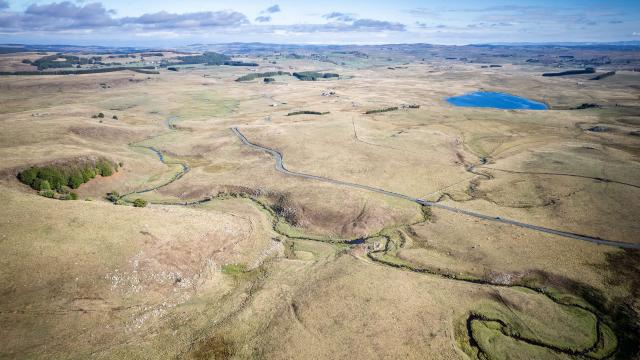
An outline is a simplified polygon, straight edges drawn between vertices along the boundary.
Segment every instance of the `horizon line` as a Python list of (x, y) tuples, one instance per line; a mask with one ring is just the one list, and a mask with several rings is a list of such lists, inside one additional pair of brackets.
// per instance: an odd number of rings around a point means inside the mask
[(168, 50), (183, 47), (199, 46), (232, 45), (268, 45), (291, 46), (357, 46), (364, 47), (400, 45), (418, 45), (441, 46), (455, 46), (459, 47), (466, 46), (586, 46), (597, 45), (624, 46), (640, 46), (640, 40), (621, 40), (619, 41), (564, 41), (542, 42), (487, 42), (460, 44), (431, 43), (425, 42), (375, 43), (361, 44), (363, 43), (316, 43), (310, 42), (288, 43), (266, 42), (247, 42), (237, 41), (225, 42), (203, 43), (193, 43), (180, 45), (166, 46), (167, 47), (152, 45), (102, 45), (98, 44), (82, 45), (78, 44), (42, 43), (0, 43), (0, 46), (31, 46), (36, 47), (40, 46), (79, 47), (121, 48), (167, 49)]

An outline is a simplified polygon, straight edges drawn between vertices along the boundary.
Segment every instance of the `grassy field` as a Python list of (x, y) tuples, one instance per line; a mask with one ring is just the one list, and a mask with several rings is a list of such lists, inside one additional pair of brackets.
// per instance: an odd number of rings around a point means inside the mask
[[(52, 77), (3, 77), (0, 86), (0, 267), (0, 279), (5, 285), (0, 301), (0, 358), (198, 359), (239, 358), (406, 358), (410, 359), (509, 358), (629, 358), (638, 354), (639, 252), (602, 246), (479, 219), (434, 208), (426, 215), (418, 204), (376, 193), (276, 173), (273, 158), (244, 145), (229, 128), (236, 125), (252, 142), (280, 151), (289, 170), (376, 187), (457, 207), (547, 227), (636, 244), (640, 243), (640, 137), (629, 134), (640, 126), (637, 83), (640, 73), (618, 71), (614, 81), (587, 81), (578, 86), (575, 79), (544, 77), (527, 67), (506, 64), (500, 71), (489, 71), (470, 63), (416, 62), (392, 69), (360, 59), (342, 65), (306, 60), (278, 59), (278, 65), (261, 66), (257, 71), (315, 71), (340, 73), (340, 79), (314, 82), (281, 76), (275, 84), (234, 81), (246, 71), (237, 67), (198, 67), (153, 75), (128, 72)], [(15, 178), (22, 168), (58, 162), (71, 163), (85, 156), (104, 157), (123, 166), (114, 176), (93, 179), (78, 188), (79, 201), (63, 201), (44, 198)], [(507, 92), (547, 103), (551, 110), (539, 112), (458, 108), (449, 105), (443, 98), (479, 89)], [(127, 200), (144, 197), (150, 204), (145, 208), (111, 204), (104, 197), (115, 190)], [(286, 116), (301, 109), (322, 109), (323, 116)], [(592, 101), (604, 106), (598, 109), (568, 110)], [(369, 109), (395, 108), (399, 110), (365, 114)], [(420, 109), (403, 109), (403, 104), (418, 104)], [(605, 126), (606, 132), (589, 131), (594, 126)], [(7, 62), (2, 69), (20, 68)]]

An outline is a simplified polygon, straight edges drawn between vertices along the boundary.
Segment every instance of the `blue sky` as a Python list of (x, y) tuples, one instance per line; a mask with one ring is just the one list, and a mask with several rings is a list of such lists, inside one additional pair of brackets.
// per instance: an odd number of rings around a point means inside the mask
[(467, 0), (431, 1), (404, 0), (386, 1), (345, 1), (329, 0), (309, 2), (289, 0), (285, 1), (238, 1), (174, 0), (170, 1), (104, 0), (37, 1), (29, 0), (0, 0), (0, 42), (51, 44), (56, 43), (77, 44), (172, 46), (194, 43), (245, 42), (254, 41), (284, 43), (342, 44), (414, 43), (457, 44), (496, 42), (623, 41), (640, 40), (640, 1), (591, 1), (587, 0), (551, 1), (471, 1)]

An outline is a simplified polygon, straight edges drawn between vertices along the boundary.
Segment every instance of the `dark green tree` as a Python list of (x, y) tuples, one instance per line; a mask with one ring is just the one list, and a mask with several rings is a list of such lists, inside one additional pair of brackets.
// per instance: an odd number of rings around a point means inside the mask
[(18, 177), (21, 182), (28, 185), (33, 186), (34, 182), (38, 175), (38, 169), (33, 167), (30, 168), (25, 170), (19, 173)]
[(77, 169), (75, 169), (70, 172), (68, 183), (68, 186), (72, 188), (72, 189), (76, 189), (82, 184), (85, 182), (83, 175), (81, 170)]
[(39, 181), (38, 190), (44, 191), (42, 190), (51, 190), (51, 187), (48, 181), (46, 180), (41, 180)]

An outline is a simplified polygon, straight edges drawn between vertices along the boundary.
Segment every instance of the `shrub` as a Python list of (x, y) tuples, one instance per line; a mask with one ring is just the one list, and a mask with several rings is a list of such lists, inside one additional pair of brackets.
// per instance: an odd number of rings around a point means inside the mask
[(92, 179), (95, 178), (96, 174), (96, 169), (89, 167), (85, 167), (82, 171), (82, 175), (84, 182), (87, 182)]
[(115, 114), (114, 116), (113, 114), (112, 119), (117, 120), (118, 120), (118, 118)]
[(138, 198), (134, 200), (133, 205), (135, 207), (146, 207), (147, 205), (147, 201), (141, 198)]
[(21, 182), (28, 185), (32, 186), (38, 175), (38, 169), (37, 169), (33, 167), (19, 173), (18, 177)]
[(47, 180), (50, 184), (52, 188), (58, 190), (63, 188), (61, 187), (68, 183), (68, 179), (65, 175), (60, 169), (49, 166), (39, 169), (38, 174), (38, 178), (43, 180)]
[(39, 192), (40, 195), (49, 198), (54, 198), (55, 194), (56, 193), (52, 190), (43, 190)]
[(77, 200), (78, 198), (78, 197), (77, 193), (73, 192), (69, 193), (70, 200)]
[(113, 168), (111, 164), (108, 161), (104, 160), (99, 160), (96, 164), (96, 172), (100, 174), (102, 176), (111, 176), (113, 173)]
[(51, 187), (48, 181), (46, 180), (40, 180), (39, 183), (38, 190), (44, 191), (47, 190), (51, 190)]
[(98, 118), (104, 118), (105, 116), (101, 111), (98, 115)]
[(68, 182), (68, 186), (73, 189), (77, 189), (80, 185), (84, 183), (85, 181), (82, 171), (78, 169), (75, 169), (71, 171)]
[(41, 186), (42, 179), (36, 178), (30, 185), (32, 189), (36, 190), (40, 190), (40, 186)]
[(111, 202), (115, 204), (119, 199), (120, 201), (120, 195), (119, 193), (115, 191), (110, 191), (112, 192), (107, 193), (106, 199)]

